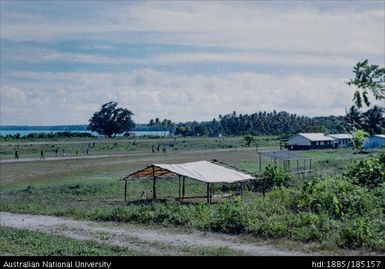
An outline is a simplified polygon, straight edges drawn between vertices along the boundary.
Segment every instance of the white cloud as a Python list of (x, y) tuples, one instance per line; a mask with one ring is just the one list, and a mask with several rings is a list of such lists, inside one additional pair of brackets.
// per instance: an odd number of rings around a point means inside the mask
[[(229, 113), (234, 110), (240, 113), (251, 113), (263, 110), (286, 110), (290, 112), (308, 115), (344, 114), (344, 108), (350, 106), (353, 89), (345, 85), (344, 79), (332, 79), (325, 77), (311, 77), (298, 75), (278, 76), (253, 73), (235, 73), (224, 76), (216, 75), (209, 76), (203, 75), (178, 75), (146, 69), (126, 73), (83, 73), (19, 72), (11, 74), (12, 86), (6, 86), (6, 93), (11, 88), (22, 94), (25, 98), (3, 103), (6, 112), (13, 107), (19, 108), (11, 113), (2, 113), (2, 123), (27, 124), (30, 120), (35, 124), (55, 124), (86, 123), (88, 119), (103, 103), (113, 100), (118, 101), (121, 106), (131, 109), (135, 114), (135, 121), (140, 122), (145, 122), (154, 117), (169, 118), (176, 121), (197, 120), (209, 120), (221, 114)], [(27, 114), (34, 110), (34, 120)], [(16, 78), (25, 78), (27, 82)], [(41, 84), (42, 79), (45, 83)]]
[(19, 20), (7, 20), (8, 16), (18, 17), (13, 13), (3, 12), (3, 16), (1, 29), (3, 37), (11, 40), (48, 41), (72, 38), (124, 41), (125, 42), (150, 42), (176, 44), (211, 45), (245, 49), (268, 49), (286, 51), (310, 51), (335, 53), (346, 52), (383, 54), (384, 33), (384, 13), (380, 2), (378, 9), (355, 10), (347, 8), (338, 9), (332, 12), (323, 12), (315, 8), (293, 6), (288, 8), (264, 7), (257, 2), (204, 2), (200, 3), (180, 2), (149, 2), (129, 4), (125, 6), (111, 4), (101, 13), (101, 17), (83, 16), (73, 19), (53, 18), (48, 15), (43, 19), (37, 17), (34, 22), (28, 19), (26, 24), (23, 18), (23, 14), (18, 14)]

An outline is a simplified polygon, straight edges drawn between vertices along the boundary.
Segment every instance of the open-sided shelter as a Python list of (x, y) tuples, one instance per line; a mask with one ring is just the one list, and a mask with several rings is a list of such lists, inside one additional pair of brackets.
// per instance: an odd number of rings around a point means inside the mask
[(211, 204), (213, 193), (213, 188), (214, 184), (222, 183), (235, 183), (239, 182), (241, 183), (255, 178), (254, 177), (246, 173), (217, 164), (214, 162), (202, 161), (193, 162), (176, 164), (154, 164), (150, 165), (145, 168), (130, 174), (124, 178), (125, 182), (125, 202), (127, 199), (127, 181), (136, 178), (152, 178), (153, 182), (153, 199), (156, 199), (156, 178), (162, 177), (179, 176), (179, 198), (184, 199), (185, 197), (185, 179), (188, 178), (202, 182), (207, 183), (207, 202)]

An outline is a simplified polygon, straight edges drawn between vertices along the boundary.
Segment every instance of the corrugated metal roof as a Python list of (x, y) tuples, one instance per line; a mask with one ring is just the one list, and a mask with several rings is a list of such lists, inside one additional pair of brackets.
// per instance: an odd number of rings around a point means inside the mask
[(282, 150), (284, 151), (273, 151), (257, 152), (260, 154), (264, 156), (272, 158), (276, 158), (280, 160), (310, 160), (312, 159), (296, 152), (291, 151), (287, 150)]
[(379, 134), (381, 135), (375, 135), (373, 136), (381, 138), (385, 139), (385, 135)]
[(323, 133), (298, 133), (298, 135), (302, 136), (311, 141), (331, 141), (335, 140), (334, 138), (327, 136)]
[(231, 183), (253, 179), (255, 178), (248, 174), (244, 173), (231, 169), (206, 161), (200, 161), (196, 162), (193, 162), (177, 164), (154, 164), (144, 169), (131, 174), (127, 177), (146, 177), (151, 176), (154, 172), (156, 176), (166, 175), (169, 176), (173, 174), (184, 176), (201, 181), (209, 183)]
[(329, 136), (333, 138), (340, 139), (351, 139), (354, 137), (350, 134), (330, 134)]

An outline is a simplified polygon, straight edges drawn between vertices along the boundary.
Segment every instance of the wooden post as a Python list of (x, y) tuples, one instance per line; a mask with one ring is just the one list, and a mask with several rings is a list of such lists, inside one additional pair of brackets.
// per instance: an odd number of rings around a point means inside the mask
[(124, 201), (127, 202), (127, 179), (125, 179), (125, 190), (124, 197)]
[(182, 191), (182, 201), (184, 199), (185, 195), (185, 176), (183, 176)]
[(240, 183), (240, 189), (241, 187), (240, 192), (242, 199), (243, 197), (243, 182)]
[(212, 199), (214, 190), (214, 184), (210, 184), (210, 205), (212, 203)]
[(263, 188), (262, 186), (263, 190), (262, 188), (263, 196), (264, 198), (265, 196), (265, 192), (266, 186), (265, 181), (265, 177), (263, 177)]
[(299, 160), (297, 160), (297, 174), (299, 171)]
[(156, 180), (155, 171), (154, 167), (152, 168), (153, 172), (153, 200), (157, 199), (156, 198)]
[(261, 153), (257, 153), (259, 154), (259, 170), (261, 173), (262, 168), (261, 170), (262, 160), (262, 158), (261, 160), (262, 156)]
[(312, 169), (312, 161), (310, 158), (309, 162), (309, 166), (310, 174), (312, 171), (311, 172)]
[(181, 197), (181, 177), (179, 174), (178, 178), (179, 178), (178, 182), (179, 180), (179, 200)]
[(210, 183), (207, 183), (207, 203), (210, 203)]
[(288, 161), (288, 171), (291, 171), (290, 162), (290, 158)]

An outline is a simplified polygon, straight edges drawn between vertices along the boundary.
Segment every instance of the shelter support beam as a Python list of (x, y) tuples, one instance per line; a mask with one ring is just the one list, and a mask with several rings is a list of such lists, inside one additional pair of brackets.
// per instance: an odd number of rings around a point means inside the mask
[(180, 200), (181, 196), (181, 177), (179, 174), (178, 178), (179, 182), (179, 196), (178, 196)]
[(127, 202), (127, 180), (125, 180), (125, 184), (124, 197), (124, 201)]
[(210, 183), (207, 183), (207, 203), (210, 203)]
[(157, 199), (156, 198), (156, 181), (155, 170), (153, 166), (153, 200)]

